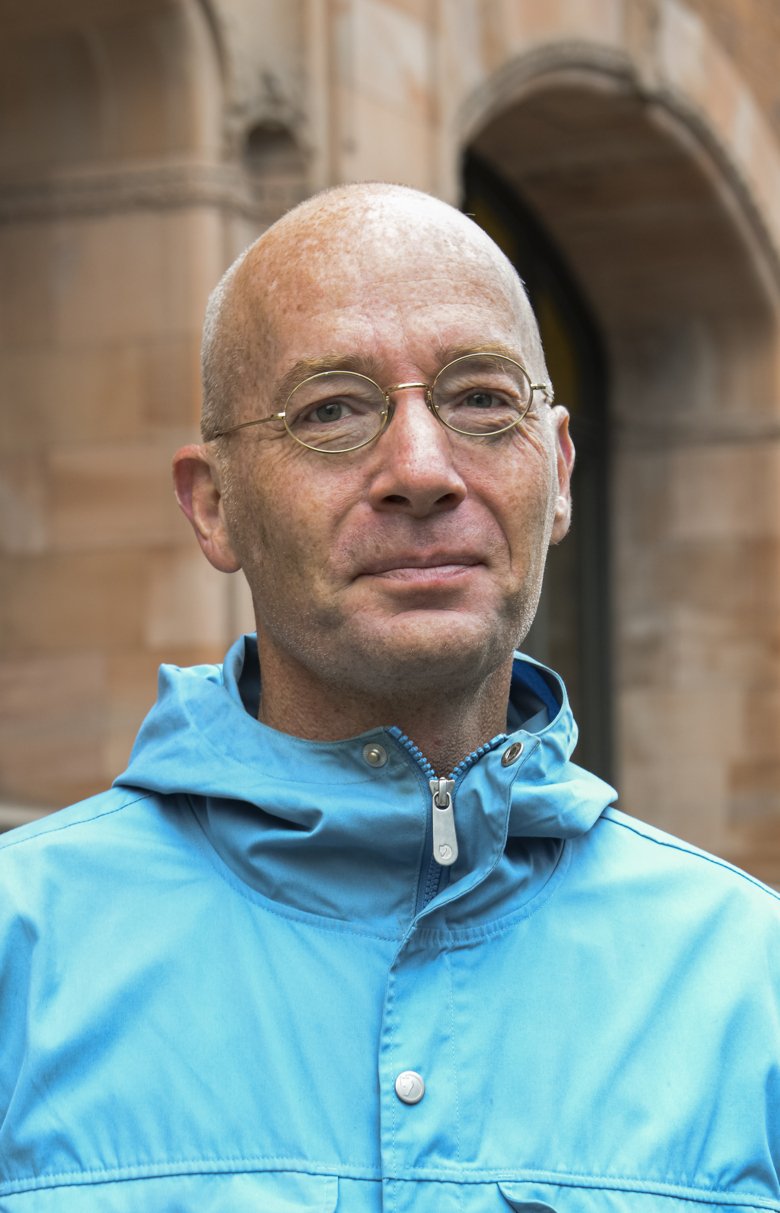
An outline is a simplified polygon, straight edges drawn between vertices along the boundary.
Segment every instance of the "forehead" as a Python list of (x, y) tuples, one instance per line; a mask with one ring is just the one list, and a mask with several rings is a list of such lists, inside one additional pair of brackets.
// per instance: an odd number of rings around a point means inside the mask
[(373, 358), (378, 374), (386, 364), (398, 365), (398, 359), (427, 371), (435, 369), (444, 351), (501, 345), (523, 356), (531, 313), (512, 277), (488, 258), (465, 254), (445, 242), (412, 241), (406, 238), (394, 250), (390, 241), (354, 249), (329, 247), (313, 249), (308, 259), (297, 257), (267, 283), (257, 283), (264, 296), (269, 362), (281, 372), (289, 362), (341, 354)]

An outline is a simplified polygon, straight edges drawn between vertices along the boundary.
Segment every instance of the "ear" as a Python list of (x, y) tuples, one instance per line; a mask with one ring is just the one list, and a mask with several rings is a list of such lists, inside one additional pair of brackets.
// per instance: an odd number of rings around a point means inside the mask
[(570, 483), (575, 457), (575, 451), (569, 431), (569, 412), (561, 406), (554, 406), (553, 417), (556, 430), (556, 455), (558, 488), (555, 505), (553, 526), (551, 536), (551, 543), (556, 544), (562, 540), (569, 530), (571, 518), (571, 494)]
[(180, 507), (192, 526), (201, 548), (208, 561), (221, 572), (231, 573), (238, 571), (241, 567), (230, 540), (226, 525), (218, 471), (213, 457), (206, 446), (191, 444), (180, 449), (173, 458), (173, 474), (175, 493)]

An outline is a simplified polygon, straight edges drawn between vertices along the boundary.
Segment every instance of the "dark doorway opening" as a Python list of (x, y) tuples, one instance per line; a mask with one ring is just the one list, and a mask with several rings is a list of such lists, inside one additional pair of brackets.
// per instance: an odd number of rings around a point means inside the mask
[(611, 780), (613, 759), (610, 654), (609, 559), (607, 368), (602, 339), (585, 298), (539, 217), (493, 169), (472, 152), (464, 158), (462, 210), (472, 215), (504, 251), (524, 281), (539, 323), (548, 366), (557, 400), (569, 409), (577, 457), (573, 483), (574, 511), (571, 531), (562, 544), (551, 549), (538, 615), (522, 648), (525, 652), (557, 670), (565, 679), (581, 735), (575, 756), (582, 765)]

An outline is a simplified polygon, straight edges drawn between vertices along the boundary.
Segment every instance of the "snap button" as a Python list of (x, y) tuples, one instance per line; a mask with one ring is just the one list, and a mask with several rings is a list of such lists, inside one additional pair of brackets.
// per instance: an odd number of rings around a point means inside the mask
[(384, 747), (376, 743), (368, 743), (363, 748), (363, 757), (367, 764), (375, 768), (383, 767), (387, 761), (387, 752)]
[(504, 752), (501, 760), (502, 766), (506, 767), (517, 761), (523, 752), (523, 742), (514, 742)]
[(395, 1091), (399, 1099), (406, 1104), (411, 1105), (419, 1103), (425, 1094), (425, 1084), (420, 1074), (414, 1071), (408, 1070), (400, 1073), (395, 1080)]

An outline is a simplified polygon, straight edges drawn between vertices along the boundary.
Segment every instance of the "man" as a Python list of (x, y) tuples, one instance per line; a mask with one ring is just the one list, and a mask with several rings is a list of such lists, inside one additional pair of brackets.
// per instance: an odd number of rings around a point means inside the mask
[(402, 187), (363, 185), (334, 190), (304, 203), (271, 228), (230, 270), (210, 301), (204, 346), (204, 442), (175, 456), (176, 493), (208, 560), (225, 573), (242, 569), (252, 590), (258, 632), (233, 646), (223, 667), (162, 668), (159, 701), (142, 728), (128, 768), (109, 793), (7, 836), (0, 858), (3, 902), (0, 1208), (4, 1213), (245, 1213), (395, 1211), (399, 1213), (632, 1213), (780, 1209), (780, 917), (777, 897), (744, 874), (616, 811), (612, 790), (568, 761), (577, 735), (558, 679), (514, 652), (535, 614), (547, 548), (567, 532), (573, 455), (565, 409), (555, 405), (533, 316), (514, 270), (477, 226), (441, 202)]

